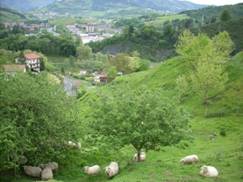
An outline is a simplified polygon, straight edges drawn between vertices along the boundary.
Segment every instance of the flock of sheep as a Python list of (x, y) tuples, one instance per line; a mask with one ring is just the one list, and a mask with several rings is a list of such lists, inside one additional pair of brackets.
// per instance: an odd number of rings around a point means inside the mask
[[(217, 177), (219, 174), (218, 170), (215, 167), (211, 166), (207, 166), (205, 165), (201, 167), (200, 171), (200, 175), (207, 177)], [(191, 155), (187, 156), (181, 159), (180, 162), (183, 164), (190, 164), (197, 163), (199, 161), (199, 157), (196, 155)]]
[(33, 166), (23, 166), (23, 167), (25, 174), (31, 177), (40, 178), (45, 181), (48, 180), (53, 179), (53, 172), (57, 171), (58, 169), (58, 163), (54, 162), (52, 162), (45, 164), (41, 164), (37, 167)]
[[(57, 171), (58, 167), (58, 163), (54, 162), (52, 162), (45, 164), (41, 164), (37, 167), (29, 166), (23, 166), (24, 171), (26, 175), (33, 177), (37, 177), (42, 179), (40, 180), (46, 180), (53, 179), (53, 172)], [(217, 177), (219, 174), (218, 170), (215, 167), (211, 166), (207, 166), (205, 165), (201, 167), (199, 174), (206, 177)], [(112, 178), (118, 174), (119, 172), (119, 166), (117, 162), (112, 162), (107, 166), (105, 168), (105, 174), (109, 177), (107, 178)], [(93, 166), (85, 166), (84, 169), (84, 173), (85, 173), (92, 176), (97, 175), (101, 173), (101, 168), (98, 164)], [(185, 165), (188, 164), (193, 164), (198, 162), (200, 158), (196, 155), (190, 155), (181, 159), (180, 162), (181, 163)], [(139, 158), (137, 153), (133, 156), (133, 160), (137, 162), (140, 161), (145, 161), (146, 157), (146, 153), (145, 152), (141, 152), (139, 156)], [(80, 143), (76, 143), (69, 141), (67, 145), (72, 148), (80, 149), (81, 147)]]
[[(199, 174), (206, 177), (217, 177), (219, 174), (218, 170), (215, 167), (211, 166), (207, 166), (205, 165), (201, 167)], [(105, 172), (108, 177), (111, 178), (117, 175), (119, 171), (119, 166), (117, 162), (112, 162), (106, 167), (105, 168)], [(97, 175), (101, 172), (101, 168), (99, 165), (95, 165), (93, 166), (88, 166), (84, 167), (84, 172), (89, 175)], [(186, 165), (187, 164), (193, 164), (198, 162), (199, 161), (199, 157), (196, 155), (190, 155), (185, 157), (180, 160), (181, 163)], [(146, 154), (145, 152), (141, 152), (140, 156), (140, 160), (138, 160), (138, 156), (137, 152), (134, 156), (134, 160), (137, 161), (144, 161), (146, 158)]]

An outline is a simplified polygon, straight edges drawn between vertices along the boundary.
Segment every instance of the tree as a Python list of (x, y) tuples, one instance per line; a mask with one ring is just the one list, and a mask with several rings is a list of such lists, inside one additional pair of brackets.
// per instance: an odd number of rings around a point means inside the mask
[(224, 10), (221, 14), (220, 19), (222, 22), (225, 22), (230, 20), (231, 18), (231, 16), (228, 10)]
[[(144, 87), (140, 89), (132, 90), (128, 87), (118, 90), (113, 90), (108, 93), (99, 94), (99, 99), (92, 102), (92, 112), (89, 117), (89, 122), (91, 127), (94, 131), (94, 133), (107, 139), (108, 142), (112, 142), (114, 145), (114, 149), (128, 145), (132, 145), (136, 150), (139, 157), (142, 149), (150, 150), (160, 146), (165, 146), (177, 143), (188, 134), (188, 118), (186, 113), (182, 109), (177, 107), (173, 102), (163, 98), (160, 90), (152, 91)], [(120, 91), (125, 89), (127, 92)]]
[[(207, 36), (202, 34), (195, 36), (186, 30), (180, 37), (179, 41), (177, 45), (177, 51), (191, 67), (191, 71), (192, 85), (196, 94), (197, 94), (202, 98), (202, 102), (205, 106), (205, 114), (207, 114), (207, 110), (209, 103), (209, 99), (219, 93), (223, 90), (228, 79), (227, 74), (223, 72), (225, 72), (225, 63), (229, 58), (230, 53), (233, 51), (233, 43), (228, 33), (226, 32), (222, 32), (215, 36), (211, 39)], [(182, 95), (184, 91), (182, 89), (181, 93)]]
[(65, 143), (70, 140), (73, 141), (77, 141), (78, 135), (78, 127), (77, 123), (78, 119), (73, 110), (74, 108), (74, 102), (69, 98), (65, 94), (56, 84), (48, 82), (46, 75), (31, 76), (27, 74), (21, 75), (22, 74), (7, 78), (3, 76), (0, 77), (0, 114), (1, 118), (0, 127), (0, 171), (3, 171), (20, 167), (21, 163), (21, 158), (26, 157), (29, 164), (34, 165), (51, 161), (62, 161), (66, 156), (66, 150)]
[(188, 78), (184, 75), (179, 76), (176, 80), (176, 89), (178, 92), (179, 101), (182, 102), (185, 97), (190, 93), (189, 90), (190, 88)]
[(117, 75), (117, 71), (116, 67), (112, 66), (110, 68), (109, 66), (106, 72), (108, 77), (108, 80), (111, 81), (115, 79)]
[(191, 69), (195, 70), (196, 65), (199, 60), (199, 59), (207, 57), (209, 59), (211, 59), (211, 51), (214, 51), (214, 49), (212, 49), (212, 42), (208, 36), (204, 34), (199, 34), (197, 37), (188, 30), (185, 30), (179, 37), (176, 47), (176, 51), (186, 62)]
[(83, 60), (87, 60), (91, 58), (92, 54), (92, 49), (90, 47), (86, 46), (82, 46), (84, 45), (80, 46), (79, 46), (76, 51), (77, 54), (75, 55), (79, 58), (77, 59)]
[(117, 71), (125, 73), (125, 74), (133, 72), (130, 69), (129, 64), (131, 61), (131, 57), (128, 55), (124, 53), (119, 53), (121, 54), (117, 54), (114, 58), (111, 58), (110, 63), (111, 65), (116, 67)]
[(208, 62), (201, 62), (197, 64), (197, 65), (195, 73), (191, 75), (192, 81), (192, 85), (195, 92), (196, 93), (202, 98), (202, 101), (205, 107), (205, 116), (207, 116), (209, 101), (209, 99), (225, 89), (225, 85), (228, 80), (228, 76), (225, 72), (224, 67), (221, 65)]
[(234, 44), (228, 32), (224, 31), (213, 37), (212, 42), (213, 40), (213, 45), (215, 50), (220, 57), (220, 62), (223, 63), (228, 60), (230, 54), (233, 52), (234, 48)]

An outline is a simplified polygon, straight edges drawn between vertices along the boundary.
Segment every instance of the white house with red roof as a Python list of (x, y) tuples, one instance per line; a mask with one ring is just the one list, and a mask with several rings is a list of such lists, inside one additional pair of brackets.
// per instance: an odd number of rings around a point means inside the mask
[(41, 64), (41, 56), (38, 54), (34, 52), (30, 52), (32, 53), (25, 53), (24, 55), (25, 63), (28, 69), (29, 68), (31, 71), (36, 72), (40, 72)]

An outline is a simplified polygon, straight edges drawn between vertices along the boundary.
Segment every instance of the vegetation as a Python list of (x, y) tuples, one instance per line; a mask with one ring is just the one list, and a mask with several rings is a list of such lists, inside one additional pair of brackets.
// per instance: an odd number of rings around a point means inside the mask
[(147, 89), (143, 89), (142, 91), (137, 90), (133, 91), (128, 88), (124, 88), (127, 92), (119, 91), (113, 91), (113, 97), (109, 95), (101, 96), (99, 100), (93, 103), (93, 111), (91, 114), (90, 124), (96, 134), (107, 137), (107, 140), (113, 142), (115, 147), (131, 145), (135, 148), (138, 154), (138, 160), (140, 160), (140, 154), (143, 149), (147, 150), (154, 149), (160, 145), (165, 146), (178, 143), (181, 139), (185, 138), (185, 134), (188, 134), (187, 130), (188, 128), (188, 118), (186, 113), (167, 100), (162, 98), (161, 91), (151, 91)]
[(21, 21), (26, 21), (27, 19), (28, 18), (24, 15), (18, 12), (11, 9), (4, 8), (0, 7), (0, 23), (12, 21), (18, 22)]
[(34, 165), (54, 160), (61, 161), (67, 156), (67, 150), (65, 146), (65, 142), (78, 139), (77, 118), (73, 112), (73, 107), (74, 105), (71, 99), (67, 97), (63, 91), (56, 85), (48, 82), (45, 75), (35, 76), (26, 75), (17, 75), (14, 77), (5, 78), (5, 76), (0, 76), (0, 83), (1, 113), (0, 111), (1, 121), (0, 129), (1, 133), (0, 138), (1, 148), (0, 152), (1, 160), (1, 165), (0, 172), (12, 169), (19, 169), (22, 164), (21, 160), (23, 157), (28, 159), (27, 163)]
[(76, 54), (76, 46), (79, 45), (79, 42), (71, 37), (70, 35), (66, 35), (66, 34), (59, 37), (57, 37), (49, 33), (45, 32), (41, 34), (39, 34), (35, 36), (25, 36), (23, 30), (22, 30), (17, 27), (16, 28), (12, 30), (2, 29), (0, 35), (0, 46), (2, 49), (6, 49), (14, 51), (18, 51), (28, 49), (44, 53), (45, 54), (57, 55), (70, 56), (75, 56)]
[[(221, 8), (213, 7), (196, 12), (190, 11), (180, 15), (162, 16), (155, 14), (129, 19), (122, 19), (115, 21), (115, 26), (124, 28), (123, 33), (106, 40), (88, 45), (84, 45), (77, 39), (66, 31), (63, 25), (60, 25), (60, 36), (56, 37), (46, 32), (39, 33), (34, 36), (24, 36), (25, 31), (16, 26), (12, 30), (0, 29), (0, 64), (14, 63), (15, 58), (20, 56), (30, 48), (34, 51), (41, 52), (46, 70), (37, 75), (28, 72), (21, 74), (7, 74), (0, 71), (0, 146), (0, 181), (27, 182), (36, 180), (23, 175), (23, 164), (36, 166), (42, 163), (54, 161), (59, 162), (59, 169), (54, 177), (57, 182), (73, 181), (102, 182), (109, 181), (104, 172), (96, 176), (90, 176), (81, 171), (84, 166), (100, 165), (102, 170), (112, 161), (118, 162), (120, 171), (118, 175), (111, 180), (115, 182), (181, 181), (196, 182), (226, 181), (241, 182), (243, 177), (241, 171), (243, 160), (243, 127), (242, 123), (243, 97), (243, 52), (238, 52), (241, 48), (241, 20), (240, 4), (239, 9), (234, 6)], [(67, 96), (60, 86), (62, 78), (67, 74), (78, 79), (80, 86), (76, 97)], [(76, 10), (81, 9), (87, 12), (93, 1), (79, 1), (74, 0), (57, 2), (53, 5), (59, 5), (58, 9), (71, 10), (69, 6), (61, 7), (71, 2), (77, 3)], [(215, 166), (219, 171), (219, 176), (214, 179), (199, 176), (199, 170), (202, 165)], [(184, 165), (179, 162), (181, 158), (195, 153), (201, 159), (198, 163), (191, 165)], [(98, 78), (98, 73), (104, 73), (105, 84), (99, 87), (92, 84), (92, 80)], [(133, 158), (136, 153), (140, 156), (142, 151), (146, 152), (146, 161), (137, 163)], [(103, 3), (97, 1), (97, 6), (90, 7), (101, 14), (107, 2)], [(67, 141), (80, 142), (81, 148), (71, 148), (67, 146)], [(177, 56), (160, 63), (154, 64), (150, 67), (148, 58), (156, 62), (173, 55)], [(111, 16), (118, 12), (109, 11), (110, 6), (105, 12)], [(129, 11), (123, 8), (121, 16)], [(208, 12), (207, 16), (201, 16), (203, 12)], [(74, 86), (67, 81), (67, 86)], [(156, 4), (161, 1), (152, 1)], [(113, 55), (104, 54), (108, 52)]]

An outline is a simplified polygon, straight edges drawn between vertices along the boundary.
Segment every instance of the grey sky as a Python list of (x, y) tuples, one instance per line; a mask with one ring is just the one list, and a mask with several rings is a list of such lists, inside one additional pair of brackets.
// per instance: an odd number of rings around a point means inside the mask
[(186, 0), (189, 1), (200, 4), (216, 5), (223, 5), (230, 4), (234, 4), (238, 3), (243, 2), (243, 0)]

